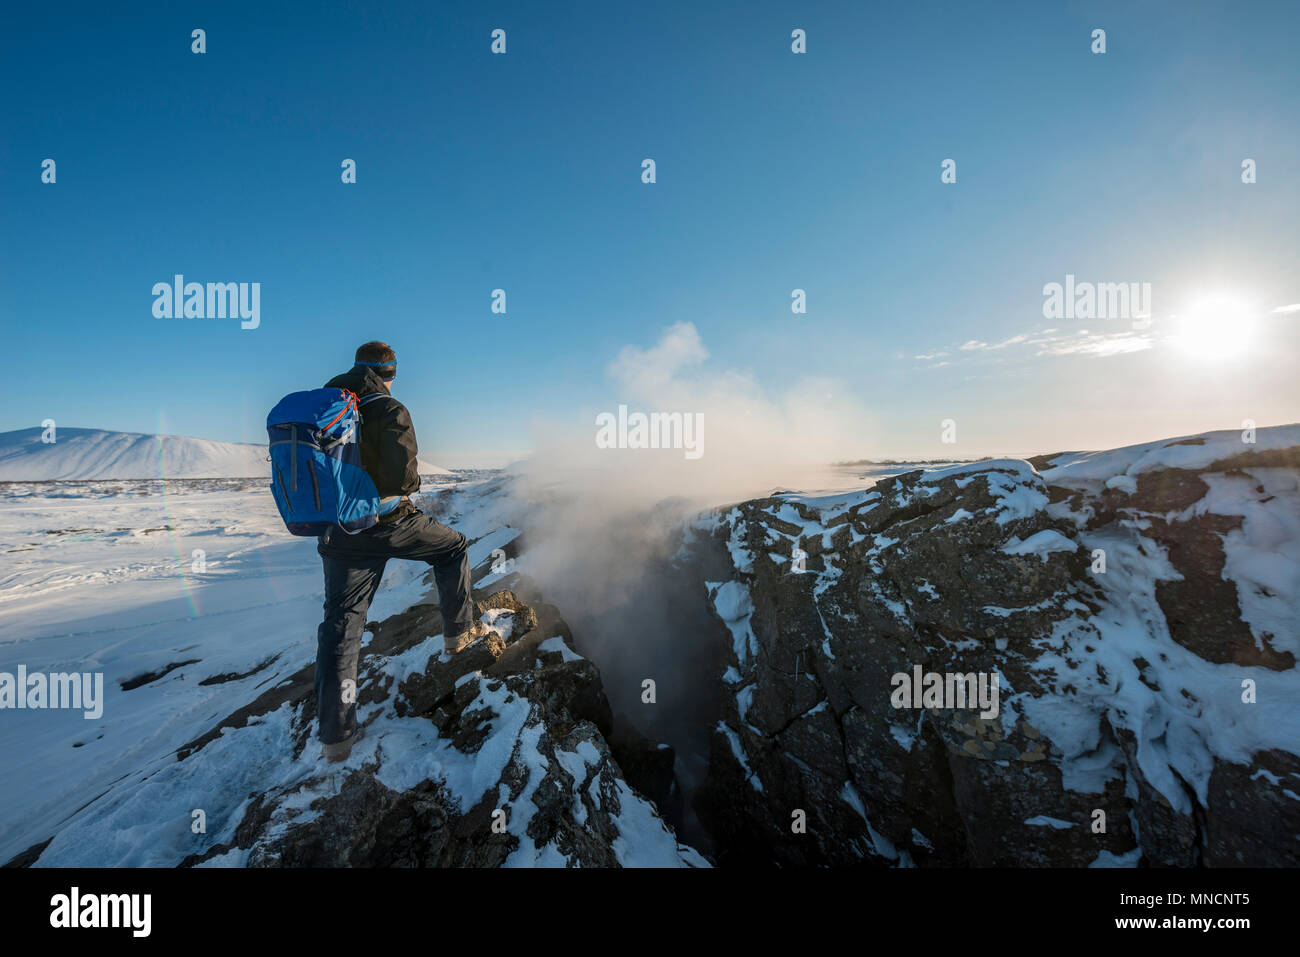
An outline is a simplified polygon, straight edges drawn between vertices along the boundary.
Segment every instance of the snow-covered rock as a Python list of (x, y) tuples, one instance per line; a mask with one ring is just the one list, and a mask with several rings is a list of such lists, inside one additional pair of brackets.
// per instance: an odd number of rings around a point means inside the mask
[[(662, 688), (692, 682), (688, 702), (638, 712), (691, 724), (689, 741), (651, 723), (646, 729), (679, 745), (676, 780), (673, 751), (612, 721), (596, 664), (618, 689), (619, 634), (581, 646), (527, 578), (546, 565), (533, 505), (512, 496), (509, 475), (431, 486), (422, 506), (467, 534), (478, 587), (505, 588), (480, 610), (501, 635), (449, 659), (441, 653), (441, 622), (421, 570), (399, 563), (373, 607), (358, 702), (369, 732), (346, 764), (327, 767), (312, 736), (311, 629), (321, 596), (311, 541), (287, 541), (262, 490), (191, 486), (158, 498), (147, 481), (99, 499), (98, 485), (8, 486), (6, 543), (14, 569), (0, 585), (0, 624), (16, 635), (0, 663), (104, 669), (112, 712), (99, 721), (22, 719), (24, 754), (11, 750), (16, 792), (0, 822), (7, 858), (38, 865), (525, 864), (703, 864), (664, 819), (721, 863), (898, 866), (1295, 866), (1300, 821), (1300, 427), (1261, 429), (1253, 446), (1234, 433), (1213, 433), (1105, 452), (990, 461), (890, 475), (871, 487), (820, 498), (789, 492), (716, 510), (691, 523), (647, 575), (661, 575), (675, 629), (659, 637)], [(894, 677), (914, 671), (994, 676), (998, 714), (947, 705), (896, 708)], [(185, 585), (185, 607), (160, 602), (175, 581)], [(207, 551), (207, 576), (189, 570), (194, 547)], [(205, 813), (206, 833), (191, 830), (195, 810)]]
[[(1260, 429), (1253, 445), (1236, 433), (1213, 433), (1105, 452), (993, 461), (911, 472), (881, 481), (846, 508), (844, 496), (821, 500), (788, 494), (735, 506), (697, 521), (677, 562), (701, 566), (700, 594), (717, 616), (719, 716), (697, 811), (726, 858), (808, 864), (1091, 866), (1102, 861), (1184, 866), (1297, 865), (1300, 857), (1300, 426)], [(925, 673), (992, 675), (1001, 693), (996, 717), (940, 701), (916, 709), (896, 707), (894, 675)], [(746, 594), (745, 643), (736, 642), (734, 603), (718, 602), (718, 562), (731, 565), (730, 588)], [(806, 816), (806, 834), (791, 828), (800, 811)], [(807, 555), (802, 571), (788, 557)]]
[[(676, 838), (653, 804), (628, 783), (605, 738), (611, 718), (595, 666), (572, 650), (567, 626), (548, 608), (540, 616), (509, 592), (497, 592), (479, 603), (480, 617), (497, 629), (453, 656), (445, 652), (437, 606), (419, 604), (376, 625), (359, 673), (358, 718), (367, 732), (344, 763), (328, 765), (314, 736), (315, 706), (310, 667), (278, 683), (177, 751), (174, 761), (119, 782), (75, 813), (44, 846), (33, 848), (18, 862), (37, 865), (299, 866), (707, 866), (707, 861)], [(204, 833), (190, 826), (201, 810)]]

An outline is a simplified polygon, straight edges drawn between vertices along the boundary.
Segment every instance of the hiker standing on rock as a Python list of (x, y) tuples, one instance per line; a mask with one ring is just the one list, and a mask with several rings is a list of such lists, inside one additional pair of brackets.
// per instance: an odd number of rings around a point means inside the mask
[(324, 620), (319, 627), (315, 682), (320, 736), (326, 757), (335, 762), (345, 759), (364, 730), (357, 725), (356, 708), (358, 660), (368, 607), (377, 591), (387, 560), (395, 558), (426, 562), (433, 567), (444, 624), (447, 650), (453, 654), (488, 631), (483, 623), (474, 619), (466, 536), (424, 515), (408, 498), (420, 488), (415, 431), (408, 411), (390, 392), (397, 373), (395, 352), (384, 342), (372, 341), (357, 348), (354, 367), (326, 383), (326, 388), (344, 389), (358, 397), (362, 415), (359, 438), (362, 465), (373, 481), (380, 497), (377, 523), (352, 535), (335, 525), (319, 536), (317, 549), (323, 560), (325, 585)]

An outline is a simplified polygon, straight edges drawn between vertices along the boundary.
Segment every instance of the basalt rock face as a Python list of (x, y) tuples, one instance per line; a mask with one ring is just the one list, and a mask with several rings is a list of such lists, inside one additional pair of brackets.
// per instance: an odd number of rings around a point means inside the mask
[[(1259, 431), (1258, 442), (1243, 445), (1239, 433), (1222, 433), (1104, 453), (988, 462), (901, 474), (860, 493), (817, 499), (787, 493), (717, 511), (694, 524), (678, 563), (729, 572), (700, 574), (727, 654), (707, 776), (694, 806), (719, 848), (719, 861), (774, 862), (785, 865), (976, 866), (1293, 866), (1300, 862), (1300, 671), (1300, 428)], [(992, 676), (998, 690), (997, 711), (948, 698), (901, 698), (931, 674)]]
[[(677, 840), (650, 799), (629, 785), (606, 738), (612, 721), (596, 667), (573, 650), (568, 629), (553, 607), (524, 605), (511, 591), (499, 591), (477, 603), (480, 616), (494, 631), (451, 656), (444, 649), (437, 606), (421, 605), (376, 624), (359, 668), (358, 718), (367, 731), (345, 763), (326, 764), (315, 739), (315, 707), (306, 676), (269, 693), (182, 751), (182, 762), (264, 761), (273, 785), (249, 794), (236, 816), (213, 822), (214, 838), (182, 865), (311, 866), (703, 866), (708, 862)], [(252, 739), (262, 728), (273, 728), (268, 749)]]

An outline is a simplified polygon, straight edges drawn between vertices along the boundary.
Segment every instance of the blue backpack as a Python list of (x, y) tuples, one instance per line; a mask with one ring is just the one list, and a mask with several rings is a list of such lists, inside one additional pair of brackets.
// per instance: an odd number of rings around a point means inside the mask
[(271, 490), (282, 518), (292, 535), (316, 536), (335, 526), (352, 535), (376, 524), (381, 499), (371, 477), (362, 466), (359, 440), (360, 406), (383, 396), (382, 392), (359, 399), (353, 392), (337, 388), (324, 388), (287, 394), (267, 417), (270, 456), (272, 464)]

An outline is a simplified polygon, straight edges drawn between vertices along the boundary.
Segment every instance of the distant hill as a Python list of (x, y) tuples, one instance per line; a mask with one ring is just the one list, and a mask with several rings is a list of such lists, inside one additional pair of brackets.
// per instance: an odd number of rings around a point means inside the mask
[[(269, 474), (266, 445), (224, 442), (191, 437), (146, 434), (92, 429), (58, 428), (54, 444), (41, 442), (42, 429), (38, 427), (0, 433), (0, 481), (96, 480), (111, 479), (202, 478), (255, 478)], [(446, 470), (421, 460), (421, 475), (451, 474)]]

